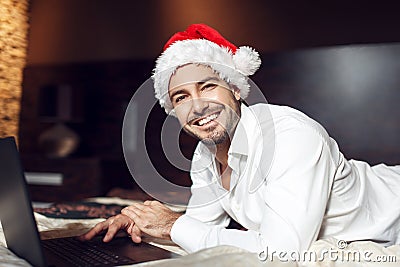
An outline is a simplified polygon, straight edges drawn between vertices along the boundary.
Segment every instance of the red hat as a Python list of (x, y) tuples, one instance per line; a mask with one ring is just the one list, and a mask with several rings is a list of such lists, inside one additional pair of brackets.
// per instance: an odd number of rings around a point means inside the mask
[(216, 30), (204, 24), (192, 24), (185, 31), (174, 34), (164, 45), (163, 52), (157, 60), (152, 77), (154, 81), (155, 95), (168, 114), (173, 108), (169, 98), (168, 91), (169, 80), (177, 68), (189, 63), (196, 63), (205, 65), (210, 67), (219, 74), (220, 78), (229, 83), (237, 86), (243, 99), (247, 97), (249, 92), (248, 76), (254, 74), (258, 69), (261, 63), (258, 53), (253, 49), (247, 46), (237, 47), (226, 39)]
[(163, 52), (172, 44), (178, 41), (198, 39), (205, 39), (213, 42), (219, 45), (230, 49), (234, 54), (238, 48), (233, 44), (231, 43), (222, 36), (219, 32), (212, 28), (204, 24), (191, 24), (185, 31), (174, 34), (166, 43), (163, 48)]

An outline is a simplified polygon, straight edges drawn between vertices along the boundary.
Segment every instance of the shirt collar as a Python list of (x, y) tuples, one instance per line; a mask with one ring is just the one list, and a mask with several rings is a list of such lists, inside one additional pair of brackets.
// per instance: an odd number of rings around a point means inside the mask
[(254, 129), (256, 123), (254, 115), (251, 110), (251, 109), (242, 104), (241, 107), (241, 117), (239, 121), (232, 139), (230, 147), (228, 151), (228, 155), (233, 155), (235, 154), (247, 156), (249, 153), (249, 141), (252, 134), (252, 129)]
[[(228, 160), (228, 164), (236, 170), (235, 162), (231, 162), (232, 158), (239, 158), (242, 156), (248, 156), (249, 152), (249, 142), (254, 134), (255, 134), (254, 130), (257, 125), (257, 120), (252, 110), (248, 107), (242, 104), (241, 107), (241, 117), (235, 130), (228, 153), (229, 157)], [(202, 157), (202, 166), (210, 168), (214, 159), (213, 153), (209, 150), (207, 146), (200, 142), (199, 142), (197, 150), (195, 153), (196, 158)]]

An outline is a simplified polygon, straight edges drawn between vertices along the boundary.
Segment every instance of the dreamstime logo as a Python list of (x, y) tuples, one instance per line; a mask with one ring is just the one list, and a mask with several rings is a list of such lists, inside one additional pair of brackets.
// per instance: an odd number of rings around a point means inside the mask
[[(161, 132), (153, 132), (149, 133), (149, 125), (153, 124), (151, 113), (156, 105), (159, 105), (158, 101), (154, 96), (154, 84), (152, 79), (148, 79), (136, 90), (127, 107), (124, 118), (122, 130), (122, 142), (124, 155), (126, 163), (131, 174), (136, 183), (148, 194), (161, 202), (176, 206), (187, 205), (181, 202), (182, 196), (187, 196), (192, 193), (190, 187), (182, 186), (171, 182), (161, 175), (159, 171), (161, 167), (153, 165), (154, 159), (150, 158), (149, 148), (146, 139), (151, 134), (152, 138), (159, 136), (162, 148), (160, 152), (164, 154), (170, 164), (181, 171), (196, 173), (201, 172), (210, 167), (214, 159), (209, 159), (202, 153), (194, 155), (192, 159), (185, 158), (180, 148), (179, 139), (182, 128), (178, 120), (175, 116), (167, 116), (163, 122)], [(221, 190), (217, 190), (216, 178), (208, 184), (194, 189), (199, 191), (195, 194), (204, 198), (190, 202), (191, 207), (207, 205), (223, 197)], [(246, 101), (250, 104), (263, 103), (267, 102), (262, 92), (252, 80), (248, 79), (248, 83), (250, 86), (250, 93)], [(255, 191), (262, 183), (264, 176), (253, 178), (251, 190)], [(262, 163), (264, 168), (269, 168), (272, 161), (273, 151), (268, 151), (271, 155)], [(262, 130), (258, 122), (255, 129), (251, 129), (252, 133), (259, 131), (261, 136), (263, 136)], [(268, 142), (274, 144), (274, 134), (267, 137)], [(263, 119), (271, 117), (270, 111), (265, 113)], [(260, 146), (265, 142), (263, 137), (259, 141)], [(273, 122), (270, 127), (273, 134)], [(229, 109), (229, 107), (225, 105), (225, 108)], [(173, 109), (172, 114), (176, 114)], [(244, 143), (249, 140), (243, 140)]]
[(343, 240), (338, 240), (337, 243), (337, 247), (340, 249), (344, 249), (348, 246), (347, 241)]
[(267, 261), (294, 262), (302, 263), (303, 264), (315, 262), (322, 262), (326, 261), (333, 262), (367, 262), (380, 263), (387, 262), (392, 263), (397, 262), (397, 255), (374, 255), (373, 251), (367, 250), (348, 250), (348, 243), (343, 240), (338, 240), (336, 244), (337, 248), (332, 247), (319, 250), (306, 250), (301, 252), (293, 250), (289, 251), (281, 251), (271, 250), (267, 247), (262, 251), (258, 255), (258, 259), (263, 262)]

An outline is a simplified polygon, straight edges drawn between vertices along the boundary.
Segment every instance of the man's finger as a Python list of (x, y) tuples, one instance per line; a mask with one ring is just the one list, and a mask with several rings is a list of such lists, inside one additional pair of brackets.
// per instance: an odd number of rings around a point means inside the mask
[(137, 207), (133, 205), (122, 209), (121, 213), (128, 216), (132, 219), (134, 220), (134, 218), (142, 216), (145, 212), (143, 211), (143, 207)]
[(136, 224), (136, 222), (139, 218), (140, 215), (137, 212), (141, 213), (140, 212), (142, 211), (134, 208), (124, 208), (121, 212), (122, 214), (127, 216), (132, 219)]
[(132, 228), (131, 233), (131, 237), (132, 241), (136, 243), (140, 243), (141, 241), (141, 234), (142, 234), (140, 230), (137, 226), (136, 223)]
[(153, 201), (149, 200), (145, 200), (147, 201), (144, 201), (143, 205), (151, 205)]
[(107, 230), (108, 226), (108, 222), (106, 221), (102, 222), (101, 222), (95, 225), (92, 229), (78, 237), (78, 238), (83, 241), (87, 240), (86, 241), (90, 240), (96, 236), (100, 234), (106, 230)]
[(124, 226), (120, 223), (116, 223), (114, 222), (108, 226), (108, 230), (106, 234), (103, 239), (104, 242), (108, 242), (112, 240), (119, 230), (124, 228)]
[(154, 200), (146, 200), (143, 204), (147, 206), (152, 206), (162, 204), (158, 201)]
[(127, 207), (125, 207), (129, 209), (130, 208), (132, 209), (143, 210), (147, 208), (148, 208), (149, 205), (148, 204), (146, 205), (143, 203), (135, 203), (131, 205)]

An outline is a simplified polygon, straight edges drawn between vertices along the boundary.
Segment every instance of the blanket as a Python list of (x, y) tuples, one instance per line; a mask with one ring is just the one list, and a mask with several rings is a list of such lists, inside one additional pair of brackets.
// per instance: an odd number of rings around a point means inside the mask
[[(207, 249), (188, 255), (183, 249), (168, 241), (145, 237), (144, 241), (181, 255), (183, 257), (172, 259), (168, 259), (136, 264), (135, 267), (146, 266), (159, 266), (163, 267), (176, 266), (227, 266), (231, 267), (240, 266), (261, 266), (284, 267), (290, 266), (333, 267), (348, 267), (375, 266), (380, 267), (393, 266), (400, 266), (400, 245), (395, 245), (388, 247), (384, 247), (374, 242), (364, 241), (353, 242), (349, 244), (342, 241), (331, 238), (314, 242), (310, 249), (301, 255), (297, 253), (289, 253), (268, 251), (268, 253), (251, 253), (243, 249), (231, 246), (219, 246)], [(99, 222), (104, 218), (90, 219), (64, 219), (47, 217), (35, 212), (35, 218), (37, 222), (40, 233), (42, 239), (79, 235), (85, 232)], [(15, 256), (12, 252), (7, 249), (2, 229), (0, 227), (0, 266), (21, 267), (31, 266), (25, 261)], [(88, 201), (95, 201), (100, 203), (109, 204), (129, 205), (136, 201), (116, 198), (96, 198)], [(181, 208), (170, 207), (179, 212)]]

